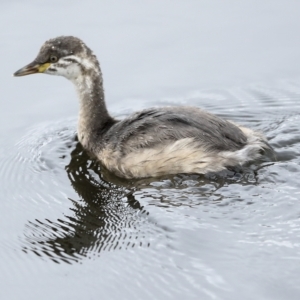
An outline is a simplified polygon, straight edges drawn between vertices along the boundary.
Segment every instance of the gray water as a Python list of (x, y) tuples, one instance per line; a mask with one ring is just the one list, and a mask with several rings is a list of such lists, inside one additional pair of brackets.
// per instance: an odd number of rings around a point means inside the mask
[[(83, 2), (53, 0), (48, 2), (32, 1), (2, 1), (0, 13), (1, 54), (0, 143), (0, 299), (300, 299), (300, 189), (299, 185), (300, 117), (300, 1), (136, 1), (101, 1), (91, 0)], [(277, 154), (277, 160), (255, 162), (237, 173), (229, 172), (206, 175), (180, 175), (149, 180), (124, 181), (102, 171), (76, 141), (76, 118), (78, 107), (73, 85), (60, 77), (41, 75), (13, 78), (12, 73), (33, 60), (44, 40), (57, 36), (70, 34), (80, 37), (92, 48), (99, 58), (104, 76), (107, 104), (112, 115), (121, 118), (136, 110), (151, 106), (174, 105), (194, 105), (241, 124), (264, 132)]]

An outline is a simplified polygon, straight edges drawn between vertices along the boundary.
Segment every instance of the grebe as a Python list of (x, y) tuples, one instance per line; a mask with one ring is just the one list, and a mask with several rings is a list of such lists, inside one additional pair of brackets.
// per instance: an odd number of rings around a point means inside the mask
[(80, 105), (78, 128), (78, 139), (85, 149), (95, 155), (108, 170), (123, 178), (139, 178), (181, 173), (198, 173), (217, 172), (229, 167), (234, 167), (259, 158), (267, 150), (272, 150), (265, 137), (260, 133), (225, 120), (195, 107), (170, 107), (150, 108), (135, 113), (121, 121), (112, 118), (106, 109), (102, 75), (99, 63), (95, 55), (80, 39), (70, 36), (61, 36), (45, 42), (35, 60), (23, 68), (14, 73), (14, 76), (22, 76), (37, 73), (41, 73), (64, 76), (75, 84), (79, 95)]

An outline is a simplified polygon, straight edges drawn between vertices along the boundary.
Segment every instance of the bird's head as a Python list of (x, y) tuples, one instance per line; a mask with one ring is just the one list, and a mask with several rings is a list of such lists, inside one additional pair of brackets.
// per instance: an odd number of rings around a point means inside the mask
[(88, 72), (92, 69), (95, 69), (99, 66), (96, 58), (92, 53), (92, 51), (78, 38), (70, 36), (62, 36), (46, 41), (43, 45), (34, 61), (14, 73), (14, 76), (23, 76), (31, 74), (40, 73), (63, 76), (73, 81), (86, 72)]

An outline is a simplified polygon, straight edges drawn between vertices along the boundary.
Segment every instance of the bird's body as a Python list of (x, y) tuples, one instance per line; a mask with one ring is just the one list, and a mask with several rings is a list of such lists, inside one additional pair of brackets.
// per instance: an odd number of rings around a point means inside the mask
[(121, 121), (116, 120), (109, 115), (105, 103), (102, 75), (98, 61), (89, 48), (80, 40), (74, 37), (61, 37), (47, 41), (44, 45), (34, 62), (16, 72), (15, 77), (35, 73), (44, 73), (63, 76), (72, 81), (76, 86), (80, 101), (80, 108), (78, 128), (78, 137), (83, 147), (95, 155), (106, 168), (122, 178), (139, 178), (181, 173), (203, 173), (220, 171), (228, 167), (233, 167), (259, 158), (263, 150), (271, 149), (263, 135), (220, 118), (195, 107), (167, 107), (146, 109), (136, 113)]

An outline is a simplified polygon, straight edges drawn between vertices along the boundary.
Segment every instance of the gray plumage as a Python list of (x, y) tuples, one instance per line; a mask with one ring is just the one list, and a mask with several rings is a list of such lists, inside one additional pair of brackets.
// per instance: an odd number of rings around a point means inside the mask
[(218, 171), (230, 166), (240, 165), (257, 158), (261, 155), (262, 150), (271, 149), (265, 138), (261, 134), (240, 126), (194, 107), (166, 107), (146, 109), (136, 113), (121, 121), (116, 120), (109, 115), (105, 103), (102, 74), (97, 58), (87, 46), (80, 40), (74, 37), (60, 37), (47, 41), (42, 47), (34, 62), (16, 72), (14, 76), (19, 76), (41, 72), (54, 75), (61, 75), (71, 80), (76, 86), (80, 101), (80, 110), (78, 128), (78, 139), (86, 149), (94, 154), (106, 168), (122, 177), (129, 178), (145, 177), (181, 173), (202, 173)]
[(238, 127), (227, 121), (194, 107), (162, 107), (146, 109), (140, 112), (135, 113), (128, 118), (113, 125), (104, 135), (105, 139), (104, 143), (110, 142), (114, 148), (126, 153), (127, 149), (151, 147), (155, 147), (158, 145), (165, 144), (185, 138), (194, 138), (194, 141), (198, 143), (208, 151), (233, 151), (241, 149), (246, 143), (247, 139), (245, 135)]

